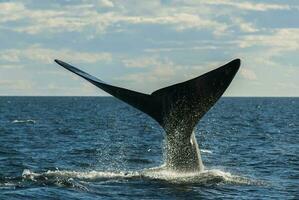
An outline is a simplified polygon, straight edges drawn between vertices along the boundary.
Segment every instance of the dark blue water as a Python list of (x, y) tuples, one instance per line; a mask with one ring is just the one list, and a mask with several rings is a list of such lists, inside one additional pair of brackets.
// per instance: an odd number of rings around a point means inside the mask
[(143, 169), (163, 165), (163, 131), (154, 121), (142, 113), (111, 97), (0, 97), (0, 199), (136, 199), (192, 199), (196, 198), (209, 199), (221, 198), (246, 199), (299, 199), (299, 98), (222, 98), (206, 115), (200, 122), (196, 131), (196, 135), (201, 151), (203, 161), (207, 171), (196, 177), (188, 177), (178, 174), (142, 174)]

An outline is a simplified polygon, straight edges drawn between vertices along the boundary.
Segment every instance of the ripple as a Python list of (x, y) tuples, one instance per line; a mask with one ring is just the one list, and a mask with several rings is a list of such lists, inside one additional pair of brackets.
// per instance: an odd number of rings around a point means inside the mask
[(204, 149), (200, 149), (200, 152), (211, 154), (214, 153), (210, 150)]
[(31, 119), (27, 119), (23, 120), (14, 120), (10, 123), (23, 123), (34, 124), (37, 122), (35, 120)]

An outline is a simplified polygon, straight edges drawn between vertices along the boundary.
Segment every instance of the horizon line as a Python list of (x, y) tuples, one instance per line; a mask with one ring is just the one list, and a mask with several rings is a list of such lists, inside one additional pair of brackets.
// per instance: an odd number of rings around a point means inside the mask
[[(0, 99), (2, 97), (110, 97), (117, 98), (111, 95), (0, 95)], [(249, 96), (243, 96), (231, 95), (233, 96), (227, 95), (229, 96), (223, 96), (221, 97), (228, 98), (244, 98), (248, 97), (261, 98), (299, 98), (299, 96), (253, 96), (255, 95)]]

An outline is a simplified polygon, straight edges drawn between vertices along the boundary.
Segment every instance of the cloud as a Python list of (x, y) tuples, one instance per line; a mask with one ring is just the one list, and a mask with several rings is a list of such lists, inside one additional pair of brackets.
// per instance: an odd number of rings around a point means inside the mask
[(235, 7), (239, 9), (254, 11), (260, 11), (277, 10), (289, 10), (292, 8), (288, 5), (284, 4), (280, 4), (262, 3), (257, 3), (246, 1), (240, 1), (222, 0), (213, 0), (209, 1), (203, 1), (203, 3), (213, 5), (223, 5)]
[[(268, 31), (268, 33), (252, 35), (241, 36), (237, 42), (240, 49), (240, 53), (239, 53), (241, 57), (245, 57), (253, 64), (257, 66), (261, 66), (268, 67), (266, 66), (279, 67), (281, 64), (279, 61), (282, 58), (286, 57), (286, 55), (292, 52), (295, 52), (299, 50), (299, 28), (283, 28), (281, 29), (276, 29)], [(280, 59), (274, 59), (278, 57)], [(284, 66), (286, 63), (283, 64)]]
[(251, 33), (258, 32), (259, 30), (255, 25), (251, 23), (246, 21), (243, 19), (239, 17), (231, 17), (231, 21), (237, 25), (240, 29), (242, 32), (247, 33)]
[(116, 81), (121, 82), (126, 82), (126, 84), (138, 90), (148, 92), (163, 86), (169, 85), (170, 81), (175, 81), (178, 72), (181, 67), (177, 65), (169, 59), (160, 59), (157, 57), (142, 57), (135, 59), (125, 59), (130, 60), (129, 65), (129, 67), (138, 67), (141, 65), (147, 67), (141, 72), (134, 72), (115, 78)]
[(9, 49), (0, 51), (0, 58), (2, 61), (13, 62), (23, 62), (25, 59), (37, 62), (46, 64), (53, 63), (54, 59), (60, 59), (67, 60), (75, 62), (87, 63), (108, 62), (112, 60), (112, 57), (110, 53), (102, 52), (85, 52), (75, 51), (68, 49), (60, 49), (58, 50), (54, 49), (50, 49), (37, 46), (31, 46), (24, 49)]
[(271, 33), (264, 34), (250, 35), (242, 36), (239, 42), (239, 46), (242, 48), (246, 48), (256, 46), (261, 46), (275, 48), (280, 51), (294, 51), (299, 49), (299, 28), (284, 28), (280, 29), (276, 29), (269, 32)]
[[(145, 56), (141, 56), (133, 59), (129, 58), (123, 59), (125, 66), (131, 68), (132, 71), (116, 78), (113, 79), (119, 83), (116, 84), (121, 85), (125, 83), (126, 87), (132, 88), (139, 91), (147, 92), (151, 92), (159, 88), (165, 87), (170, 85), (190, 79), (200, 75), (210, 70), (215, 69), (215, 67), (219, 66), (223, 63), (215, 62), (202, 62), (198, 65), (189, 65), (187, 66), (178, 64), (169, 58), (162, 58), (158, 56), (151, 56), (147, 57)], [(138, 69), (138, 68), (142, 67), (142, 70)]]
[(0, 69), (4, 69), (8, 70), (13, 69), (21, 69), (25, 67), (22, 65), (18, 65), (4, 64), (0, 64)]
[(240, 72), (243, 77), (248, 80), (257, 80), (257, 77), (254, 71), (244, 68), (241, 68)]
[(53, 33), (57, 32), (74, 31), (82, 31), (86, 25), (90, 23), (89, 17), (92, 17), (93, 13), (87, 12), (93, 5), (69, 6), (63, 7), (63, 9), (33, 9), (28, 8), (20, 2), (10, 2), (8, 3), (0, 3), (0, 11), (1, 9), (0, 18), (0, 23), (4, 23), (20, 21), (23, 22), (13, 26), (6, 25), (6, 28), (9, 28), (14, 31), (20, 32), (24, 32), (30, 34), (37, 34), (42, 32)]
[(151, 80), (151, 81), (155, 80), (159, 80), (160, 78), (167, 79), (168, 79), (175, 75), (176, 71), (179, 67), (180, 66), (175, 65), (171, 60), (167, 59), (161, 59), (150, 57), (140, 57), (142, 58), (132, 59), (128, 59), (124, 61), (126, 67), (141, 67), (143, 66), (147, 67), (147, 71), (143, 73), (130, 74), (122, 77), (120, 79), (124, 80), (128, 80), (132, 81), (141, 82), (145, 80)]
[(22, 3), (12, 2), (0, 2), (0, 11), (1, 9), (0, 18), (0, 23), (6, 22), (9, 21), (13, 21), (21, 19), (21, 16), (16, 13), (21, 12), (25, 9), (25, 8), (23, 4)]
[[(295, 55), (299, 48), (299, 28), (283, 28), (281, 29), (276, 29), (264, 30), (262, 34), (253, 34), (240, 36), (235, 42), (236, 47), (239, 51), (235, 54), (239, 57), (244, 59), (243, 65), (244, 64), (255, 70), (253, 71), (264, 75), (273, 76), (271, 81), (275, 80), (275, 76), (281, 75), (292, 66), (297, 64), (297, 59), (293, 56), (290, 59), (290, 55)], [(285, 78), (284, 81), (288, 82), (290, 78)], [(294, 73), (290, 76), (294, 78)], [(249, 74), (247, 77), (250, 79)], [(246, 77), (245, 73), (243, 77)]]
[[(155, 13), (152, 15), (145, 15), (141, 14), (137, 15), (130, 15), (122, 9), (118, 9), (107, 12), (99, 12), (96, 6), (89, 4), (64, 6), (60, 9), (32, 9), (19, 2), (12, 2), (8, 3), (0, 3), (0, 9), (5, 11), (0, 13), (0, 23), (4, 23), (20, 21), (24, 23), (16, 23), (12, 26), (6, 23), (5, 27), (14, 31), (28, 33), (26, 34), (53, 33), (57, 33), (69, 31), (81, 32), (88, 28), (95, 30), (98, 34), (105, 33), (107, 28), (113, 25), (130, 24), (152, 24), (169, 26), (178, 31), (182, 31), (188, 29), (211, 29), (216, 33), (220, 33), (226, 30), (227, 26), (225, 23), (216, 21), (197, 14), (185, 12), (178, 9), (170, 9), (163, 7), (159, 7), (160, 12)], [(98, 3), (103, 6), (114, 7), (114, 5), (111, 1), (103, 0)]]
[(5, 89), (6, 90), (31, 90), (33, 88), (34, 84), (32, 81), (26, 80), (0, 80), (0, 87)]
[[(48, 34), (68, 32), (82, 32), (89, 29), (94, 34), (105, 34), (108, 28), (114, 26), (122, 26), (128, 24), (162, 25), (173, 29), (177, 31), (183, 31), (191, 29), (212, 31), (213, 35), (220, 35), (228, 31), (231, 27), (231, 23), (237, 24), (242, 32), (249, 33), (257, 32), (258, 28), (254, 24), (237, 17), (235, 13), (227, 12), (227, 15), (232, 16), (229, 22), (221, 19), (221, 10), (217, 7), (213, 7), (213, 5), (228, 6), (236, 7), (242, 10), (256, 11), (279, 10), (288, 10), (294, 7), (286, 4), (256, 3), (245, 1), (240, 2), (227, 0), (199, 1), (200, 2), (188, 1), (180, 1), (164, 7), (161, 3), (157, 1), (145, 4), (136, 2), (119, 2), (115, 4), (110, 0), (98, 0), (96, 4), (92, 4), (92, 2), (84, 1), (80, 4), (74, 5), (70, 4), (58, 7), (53, 5), (46, 9), (31, 8), (20, 2), (10, 2), (0, 3), (0, 25), (4, 24), (6, 29), (29, 34), (37, 34), (44, 33)], [(98, 8), (111, 8), (111, 9), (99, 12)], [(132, 9), (137, 10), (144, 10), (144, 12), (132, 12)], [(12, 25), (8, 22), (22, 22)], [(197, 10), (201, 10), (200, 14)], [(218, 15), (220, 18), (214, 17)]]
[(139, 57), (141, 58), (129, 59), (123, 59), (122, 61), (125, 67), (130, 68), (143, 68), (152, 67), (160, 65), (160, 62), (156, 59), (158, 58), (152, 57)]
[(278, 82), (276, 85), (280, 88), (278, 89), (285, 90), (292, 90), (296, 91), (299, 90), (299, 86), (297, 84), (293, 83), (286, 83)]
[(108, 0), (99, 0), (98, 4), (99, 4), (100, 7), (105, 7), (110, 8), (114, 7), (114, 5), (112, 1)]
[[(291, 65), (295, 68), (298, 64), (296, 54), (299, 49), (299, 29), (292, 19), (287, 22), (285, 16), (293, 16), (294, 20), (297, 15), (295, 1), (253, 1), (215, 0), (205, 1), (179, 0), (165, 1), (155, 0), (149, 1), (127, 0), (120, 1), (106, 0), (79, 0), (75, 1), (51, 1), (40, 3), (36, 1), (18, 1), (0, 2), (0, 27), (2, 31), (0, 35), (4, 42), (0, 52), (0, 69), (4, 78), (31, 80), (35, 77), (39, 78), (34, 86), (43, 85), (43, 89), (47, 88), (41, 77), (54, 77), (54, 72), (59, 75), (60, 71), (47, 69), (35, 70), (37, 66), (49, 64), (56, 58), (75, 63), (86, 63), (109, 62), (108, 74), (123, 73), (121, 77), (113, 79), (143, 90), (155, 89), (194, 77), (209, 69), (219, 66), (228, 59), (238, 57), (242, 59), (242, 67), (239, 72), (241, 77), (238, 81), (248, 82), (253, 94), (261, 88), (270, 94), (269, 86), (280, 74), (284, 78), (283, 82), (297, 84), (298, 80), (294, 72), (289, 70)], [(50, 85), (51, 91), (65, 94), (70, 90), (79, 95), (83, 87), (76, 86), (59, 91), (59, 85)], [(52, 42), (68, 40), (65, 44), (65, 48), (54, 49)], [(112, 49), (107, 52), (93, 50), (96, 45), (103, 49)], [(124, 65), (125, 69), (118, 68), (120, 62)], [(117, 48), (123, 44), (133, 44), (125, 47)], [(261, 82), (259, 87), (253, 86), (256, 82)], [(31, 45), (38, 42), (40, 45)]]
[(215, 29), (220, 32), (223, 32), (227, 27), (228, 26), (224, 23), (220, 23), (216, 21), (202, 18), (198, 15), (186, 13), (178, 13), (176, 14), (164, 16), (144, 17), (136, 16), (130, 17), (132, 16), (123, 17), (119, 18), (119, 21), (121, 21), (134, 24), (155, 24), (168, 25), (172, 25), (174, 26), (176, 30), (181, 31), (187, 29), (201, 29), (208, 28)]
[(182, 51), (189, 51), (206, 50), (216, 50), (220, 48), (216, 45), (203, 45), (199, 46), (195, 46), (181, 47), (176, 47), (160, 48), (149, 48), (144, 50), (145, 52), (154, 53), (165, 52)]

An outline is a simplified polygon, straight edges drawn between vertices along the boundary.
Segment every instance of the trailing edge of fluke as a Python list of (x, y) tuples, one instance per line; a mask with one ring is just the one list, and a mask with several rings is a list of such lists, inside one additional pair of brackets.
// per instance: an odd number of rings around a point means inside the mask
[(169, 169), (180, 171), (201, 171), (203, 167), (194, 134), (192, 134), (195, 127), (198, 122), (203, 116), (217, 101), (228, 87), (240, 67), (241, 59), (236, 59), (216, 69), (190, 80), (159, 89), (150, 94), (146, 94), (115, 86), (109, 84), (95, 77), (60, 60), (54, 60), (58, 64), (88, 81), (108, 93), (147, 114), (157, 121), (165, 130), (167, 142), (166, 165)]

